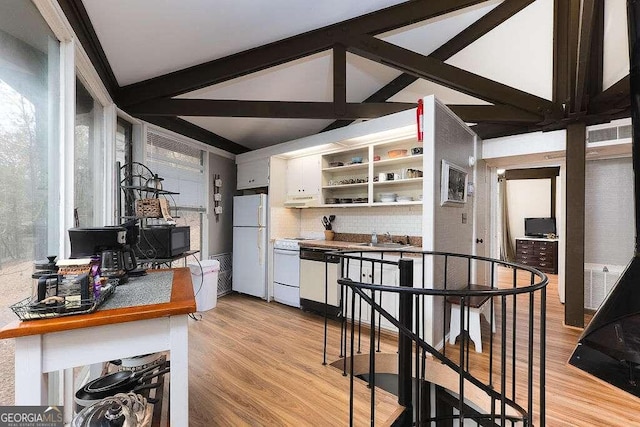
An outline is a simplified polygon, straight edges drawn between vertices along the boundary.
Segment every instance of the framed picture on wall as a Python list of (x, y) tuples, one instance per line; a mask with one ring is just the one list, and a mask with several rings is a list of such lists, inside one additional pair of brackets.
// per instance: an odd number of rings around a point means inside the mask
[(465, 204), (467, 200), (467, 196), (468, 174), (465, 169), (443, 159), (442, 161), (441, 180), (441, 206), (461, 206)]

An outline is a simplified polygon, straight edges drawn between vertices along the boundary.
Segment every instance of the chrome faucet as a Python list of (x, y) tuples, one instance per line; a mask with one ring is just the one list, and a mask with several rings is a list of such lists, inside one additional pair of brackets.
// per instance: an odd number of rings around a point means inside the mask
[(377, 244), (378, 242), (377, 235), (375, 231), (373, 231), (371, 235), (371, 243), (373, 244)]

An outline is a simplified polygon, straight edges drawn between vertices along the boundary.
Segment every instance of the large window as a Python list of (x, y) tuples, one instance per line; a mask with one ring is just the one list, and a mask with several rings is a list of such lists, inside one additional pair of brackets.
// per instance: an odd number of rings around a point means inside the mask
[(76, 101), (74, 139), (74, 172), (75, 207), (79, 225), (83, 227), (98, 226), (103, 226), (101, 213), (104, 207), (102, 196), (102, 187), (105, 182), (104, 172), (103, 115), (102, 106), (95, 100), (79, 79), (76, 79)]
[[(58, 147), (59, 99), (59, 44), (31, 1), (0, 2), (0, 297), (0, 323), (5, 324), (16, 319), (8, 306), (30, 295), (32, 291), (31, 274), (34, 260), (42, 259), (49, 255), (58, 255), (60, 236), (58, 221), (59, 203)], [(0, 345), (0, 376), (5, 380), (0, 389), (0, 405), (13, 404), (13, 391), (12, 340), (1, 340)]]
[(205, 189), (206, 185), (204, 174), (204, 158), (203, 151), (169, 137), (153, 132), (148, 132), (146, 149), (147, 157), (147, 164), (152, 171), (164, 179), (163, 184), (163, 189), (179, 193), (178, 195), (168, 196), (172, 207), (172, 214), (179, 216), (176, 220), (178, 225), (186, 225), (191, 227), (191, 250), (198, 250), (202, 249), (202, 218), (207, 201)]

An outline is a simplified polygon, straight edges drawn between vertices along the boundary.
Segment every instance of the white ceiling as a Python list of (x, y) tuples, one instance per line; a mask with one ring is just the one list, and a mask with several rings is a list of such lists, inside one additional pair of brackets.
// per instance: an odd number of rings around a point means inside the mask
[[(118, 82), (122, 86), (229, 55), (397, 4), (403, 0), (179, 0), (82, 0)], [(447, 63), (548, 99), (552, 90), (552, 50), (553, 0), (537, 0), (526, 8), (449, 59)], [(182, 95), (186, 98), (292, 101), (332, 101), (332, 54), (327, 51)], [(256, 149), (317, 133), (333, 121), (327, 120), (196, 117), (181, 118), (251, 149)], [(430, 53), (498, 5), (502, 0), (490, 0), (479, 5), (380, 35), (381, 39), (423, 54)], [(399, 71), (348, 53), (347, 58), (347, 101), (361, 102), (399, 75)], [(418, 80), (389, 100), (403, 102), (414, 102), (423, 96), (434, 94), (446, 103), (467, 104), (486, 104), (486, 102), (424, 80)], [(605, 81), (615, 82), (628, 66), (625, 50), (617, 47), (626, 32), (626, 25), (619, 25), (605, 34), (605, 44), (611, 52), (605, 55)], [(608, 25), (625, 11), (624, 0), (605, 0)]]

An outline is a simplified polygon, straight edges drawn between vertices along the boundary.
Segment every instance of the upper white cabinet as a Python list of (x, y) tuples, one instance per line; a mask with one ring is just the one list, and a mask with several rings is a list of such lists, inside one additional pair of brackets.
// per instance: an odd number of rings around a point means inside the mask
[(320, 191), (321, 178), (320, 155), (313, 155), (288, 160), (287, 165), (287, 193), (288, 197), (310, 195), (318, 195)]
[(237, 190), (265, 187), (269, 184), (269, 158), (265, 158), (237, 164)]

